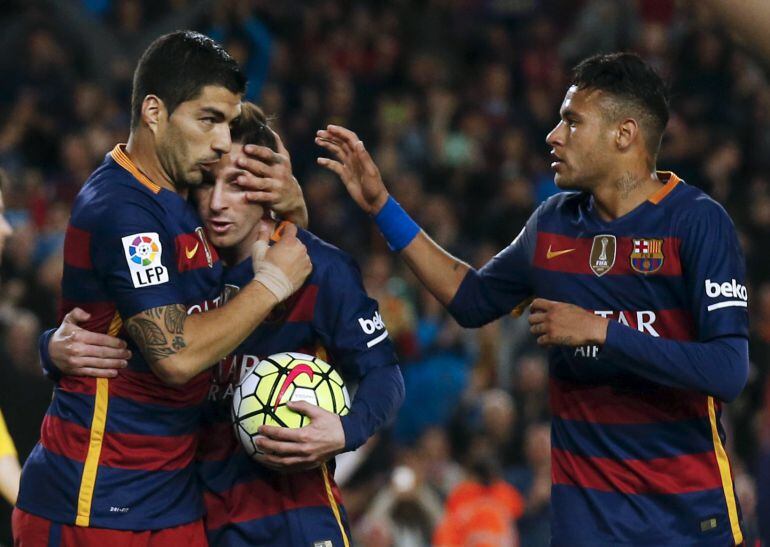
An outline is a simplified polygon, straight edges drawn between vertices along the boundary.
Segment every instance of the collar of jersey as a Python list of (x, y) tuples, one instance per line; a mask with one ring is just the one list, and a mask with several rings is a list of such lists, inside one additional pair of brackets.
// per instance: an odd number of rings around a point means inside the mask
[(134, 164), (125, 151), (125, 144), (117, 144), (110, 154), (114, 161), (124, 169), (130, 173), (135, 179), (150, 190), (155, 194), (160, 193), (161, 187), (153, 182)]
[(657, 190), (638, 206), (621, 217), (608, 221), (601, 218), (596, 210), (596, 205), (593, 195), (589, 195), (587, 203), (589, 217), (595, 222), (604, 227), (616, 227), (636, 218), (639, 215), (643, 214), (648, 208), (658, 206), (678, 186), (681, 180), (677, 175), (669, 171), (657, 171), (658, 178), (665, 184)]
[(651, 202), (652, 204), (657, 205), (670, 194), (681, 181), (681, 180), (676, 174), (671, 171), (656, 171), (657, 175), (660, 181), (665, 181), (664, 185), (649, 197), (647, 201)]

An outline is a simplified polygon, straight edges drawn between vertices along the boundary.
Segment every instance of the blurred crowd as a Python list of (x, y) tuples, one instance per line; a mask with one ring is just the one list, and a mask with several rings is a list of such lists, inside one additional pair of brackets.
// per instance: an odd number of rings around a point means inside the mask
[[(260, 103), (288, 147), (309, 208), (311, 230), (358, 258), (369, 293), (379, 300), (384, 321), (397, 344), (406, 384), (406, 400), (396, 422), (357, 452), (340, 458), (338, 472), (357, 545), (371, 546), (461, 545), (485, 537), (498, 538), (502, 545), (547, 546), (550, 485), (547, 363), (522, 320), (509, 317), (475, 331), (460, 328), (389, 252), (369, 220), (359, 212), (335, 178), (315, 165), (314, 132), (331, 122), (356, 130), (372, 152), (392, 193), (436, 241), (478, 267), (513, 239), (537, 204), (555, 192), (544, 137), (557, 120), (571, 65), (589, 54), (618, 50), (637, 50), (670, 82), (672, 115), (658, 165), (707, 191), (727, 208), (737, 226), (747, 259), (751, 321), (751, 375), (746, 391), (724, 411), (735, 480), (750, 538), (756, 529), (756, 469), (760, 447), (770, 446), (770, 420), (764, 402), (770, 358), (770, 93), (767, 71), (719, 30), (700, 5), (669, 0), (333, 0), (278, 2), (263, 0), (5, 0), (0, 27), (0, 165), (12, 182), (4, 197), (14, 232), (3, 253), (0, 299), (0, 405), (23, 460), (36, 441), (52, 388), (39, 371), (36, 343), (40, 330), (56, 325), (62, 244), (72, 198), (105, 153), (128, 136), (131, 72), (139, 54), (157, 35), (180, 28), (195, 28), (221, 41), (243, 66), (250, 80), (248, 98)], [(3, 507), (0, 541), (7, 540), (10, 508)]]

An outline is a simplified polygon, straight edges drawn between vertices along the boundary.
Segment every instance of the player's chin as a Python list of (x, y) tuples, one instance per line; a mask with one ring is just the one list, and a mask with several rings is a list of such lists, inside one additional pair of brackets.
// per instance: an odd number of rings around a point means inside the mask
[(186, 179), (185, 181), (188, 187), (196, 187), (202, 184), (204, 177), (204, 173), (198, 168), (197, 168), (187, 173)]
[(567, 190), (580, 189), (580, 186), (573, 178), (557, 172), (554, 177), (554, 182), (557, 187), (562, 190)]
[(226, 248), (230, 247), (234, 245), (233, 237), (226, 235), (220, 235), (211, 230), (207, 229), (206, 234), (209, 241), (213, 245), (218, 248)]

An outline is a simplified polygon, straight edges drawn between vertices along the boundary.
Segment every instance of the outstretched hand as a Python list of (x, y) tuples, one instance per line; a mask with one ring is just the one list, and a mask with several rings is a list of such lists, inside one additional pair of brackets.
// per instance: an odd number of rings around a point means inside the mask
[(355, 133), (341, 126), (329, 125), (326, 130), (317, 131), (316, 143), (334, 155), (337, 159), (319, 157), (317, 161), (319, 165), (328, 169), (339, 176), (354, 201), (366, 212), (372, 215), (376, 215), (388, 200), (389, 195), (376, 165), (362, 142)]
[(317, 467), (344, 450), (345, 436), (340, 417), (336, 414), (304, 401), (287, 403), (290, 409), (305, 415), (311, 420), (309, 425), (295, 429), (264, 425), (259, 428), (260, 437), (255, 441), (262, 454), (256, 454), (257, 461), (272, 469), (285, 472), (298, 471)]

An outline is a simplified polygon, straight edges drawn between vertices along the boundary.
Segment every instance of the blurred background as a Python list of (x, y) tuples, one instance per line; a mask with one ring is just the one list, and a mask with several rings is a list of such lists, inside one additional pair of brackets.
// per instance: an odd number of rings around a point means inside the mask
[[(355, 454), (341, 458), (338, 474), (358, 546), (428, 546), (433, 536), (468, 539), (468, 520), (485, 511), (484, 527), (517, 537), (522, 546), (547, 546), (550, 480), (547, 364), (523, 321), (507, 318), (478, 330), (462, 330), (387, 250), (384, 242), (330, 174), (315, 167), (314, 131), (332, 122), (356, 130), (373, 153), (389, 189), (432, 237), (449, 250), (479, 267), (514, 238), (535, 206), (555, 192), (544, 137), (557, 120), (571, 65), (589, 54), (619, 50), (639, 51), (671, 83), (672, 115), (658, 165), (707, 191), (727, 208), (737, 226), (747, 259), (751, 307), (751, 375), (745, 392), (724, 411), (733, 468), (749, 538), (756, 537), (756, 478), (761, 447), (770, 444), (770, 424), (765, 401), (770, 351), (770, 95), (767, 72), (720, 30), (699, 3), (670, 0), (285, 0), (72, 0), (42, 1), (0, 0), (0, 164), (12, 182), (4, 194), (8, 217), (16, 231), (3, 252), (0, 298), (0, 403), (23, 462), (36, 441), (52, 387), (39, 371), (36, 343), (40, 330), (56, 325), (63, 237), (72, 200), (89, 174), (116, 143), (127, 141), (132, 70), (140, 53), (157, 35), (181, 28), (195, 28), (222, 42), (243, 66), (250, 80), (248, 98), (262, 105), (286, 144), (309, 206), (311, 230), (358, 258), (370, 294), (379, 300), (384, 321), (397, 344), (406, 384), (406, 400), (395, 424)], [(0, 512), (0, 542), (10, 542), (10, 506)]]

